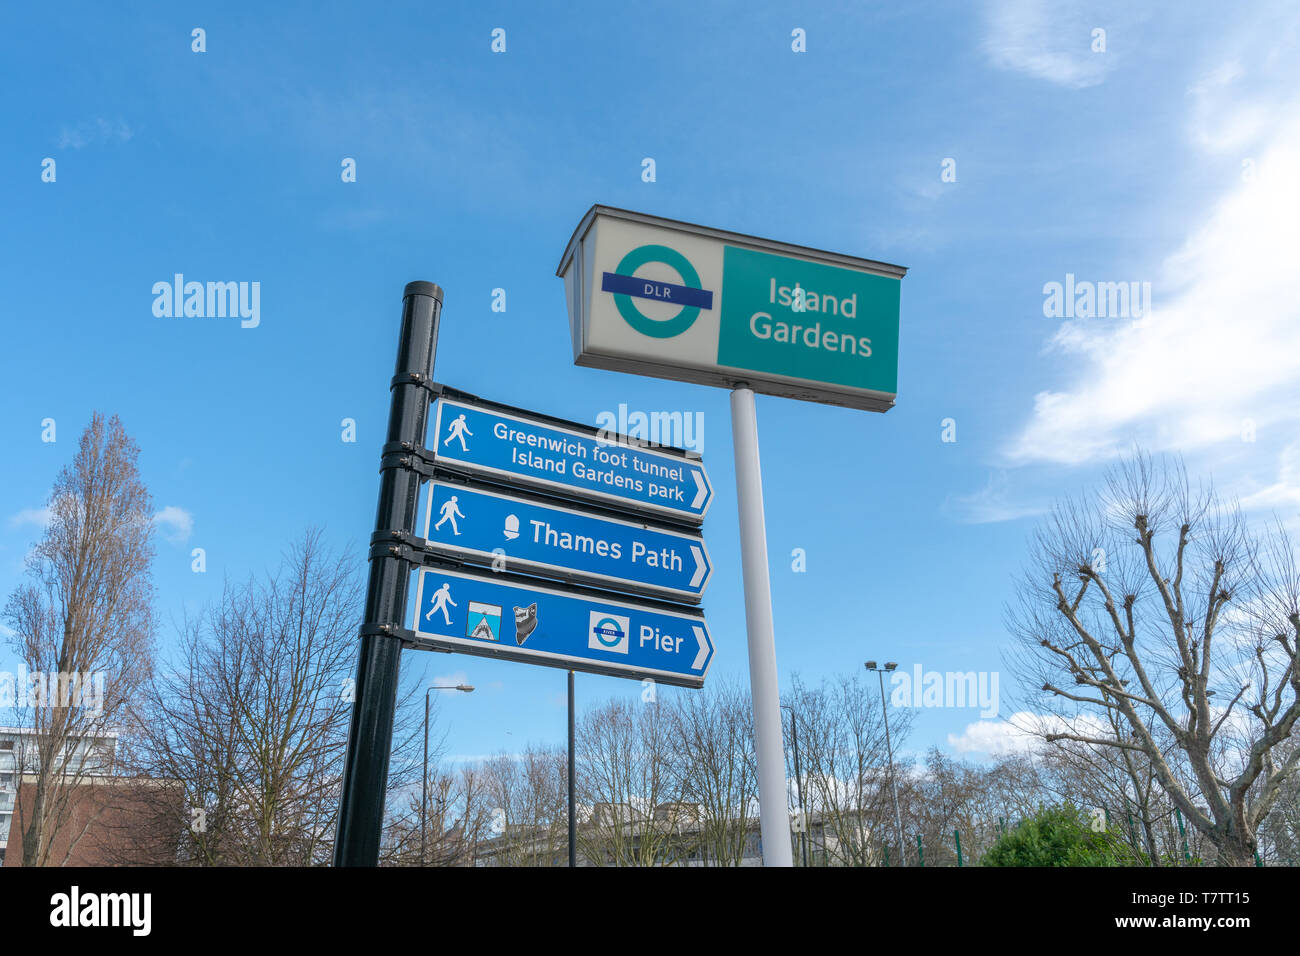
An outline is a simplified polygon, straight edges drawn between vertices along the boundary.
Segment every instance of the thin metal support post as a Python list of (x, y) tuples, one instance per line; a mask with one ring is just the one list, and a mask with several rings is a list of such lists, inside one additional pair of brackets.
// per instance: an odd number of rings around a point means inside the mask
[(775, 649), (761, 475), (754, 394), (750, 388), (739, 384), (731, 393), (732, 432), (736, 477), (751, 693), (757, 768), (763, 865), (787, 867), (794, 865), (786, 809), (786, 782)]

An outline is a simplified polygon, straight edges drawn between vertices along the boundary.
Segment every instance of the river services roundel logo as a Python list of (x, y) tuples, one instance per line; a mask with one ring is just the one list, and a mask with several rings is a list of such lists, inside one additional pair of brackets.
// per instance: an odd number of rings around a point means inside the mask
[[(603, 272), (601, 291), (611, 292), (620, 315), (634, 330), (653, 338), (669, 338), (682, 334), (696, 321), (702, 309), (713, 309), (713, 291), (704, 290), (697, 271), (686, 257), (672, 247), (656, 244), (648, 244), (633, 249), (619, 262), (616, 273)], [(679, 272), (684, 284), (676, 284), (634, 276), (636, 269), (650, 263), (662, 263)], [(635, 302), (636, 297), (682, 306), (676, 315), (666, 320), (653, 319), (642, 312)]]
[(630, 630), (630, 618), (603, 611), (591, 611), (589, 618), (589, 629), (588, 648), (628, 655), (628, 638)]

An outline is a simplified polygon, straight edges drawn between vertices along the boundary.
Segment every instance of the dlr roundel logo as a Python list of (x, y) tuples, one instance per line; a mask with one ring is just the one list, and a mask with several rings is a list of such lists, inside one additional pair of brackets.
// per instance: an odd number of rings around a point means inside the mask
[[(655, 338), (670, 338), (681, 334), (691, 327), (702, 311), (713, 309), (713, 291), (704, 290), (697, 270), (683, 254), (667, 245), (647, 244), (633, 249), (620, 260), (615, 273), (603, 272), (601, 290), (612, 294), (619, 314), (630, 327), (644, 335)], [(635, 276), (636, 270), (652, 262), (667, 265), (678, 273), (682, 280), (681, 284)], [(645, 314), (637, 305), (636, 299), (647, 299), (681, 307), (675, 315), (666, 319), (656, 319)]]

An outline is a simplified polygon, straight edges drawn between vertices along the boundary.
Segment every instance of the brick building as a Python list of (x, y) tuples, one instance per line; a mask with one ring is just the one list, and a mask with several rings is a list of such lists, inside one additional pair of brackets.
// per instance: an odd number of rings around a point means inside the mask
[[(68, 788), (48, 857), (50, 865), (91, 866), (136, 865), (166, 865), (174, 863), (185, 821), (183, 789), (172, 781), (118, 776), (112, 773), (116, 739), (114, 734), (76, 742), (64, 759), (76, 782)], [(24, 808), (32, 807), (36, 786), (33, 736), (28, 729), (0, 727), (0, 866), (21, 866)]]

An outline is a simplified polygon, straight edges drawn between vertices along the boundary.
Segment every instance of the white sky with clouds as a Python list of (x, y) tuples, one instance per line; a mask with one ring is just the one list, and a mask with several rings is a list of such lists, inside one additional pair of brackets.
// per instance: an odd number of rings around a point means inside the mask
[[(1197, 225), (1178, 245), (1149, 251), (1162, 268), (1153, 276), (1136, 275), (1118, 258), (1106, 275), (1077, 275), (1079, 281), (1152, 281), (1154, 309), (1144, 317), (1062, 319), (1044, 342), (1044, 354), (1067, 360), (1061, 382), (1036, 394), (1022, 424), (1004, 440), (985, 487), (949, 498), (945, 508), (972, 524), (1010, 521), (1046, 511), (1053, 496), (1038, 491), (1065, 470), (1107, 462), (1139, 443), (1149, 450), (1180, 453), (1194, 473), (1211, 473), (1218, 491), (1238, 499), (1249, 512), (1275, 511), (1286, 525), (1297, 527), (1300, 499), (1300, 303), (1300, 44), (1300, 6), (1272, 5), (1267, 13), (1225, 17), (1223, 36), (1191, 73), (1185, 99), (1186, 151), (1209, 164), (1224, 162), (1236, 173), (1213, 192), (1187, 197)], [(1082, 88), (1102, 83), (1119, 58), (1063, 52), (1058, 33), (1073, 35), (1089, 24), (1111, 27), (1120, 10), (1019, 0), (991, 4), (985, 48), (992, 64), (1065, 87)], [(1023, 731), (1040, 719), (1024, 711), (1007, 719), (975, 721), (946, 739), (955, 753), (995, 755), (1034, 748), (1034, 739)]]
[(1187, 149), (1210, 158), (1228, 155), (1254, 165), (1224, 183), (1217, 194), (1188, 197), (1200, 225), (1177, 247), (1163, 251), (1160, 275), (1134, 277), (1120, 261), (1096, 281), (1152, 280), (1154, 313), (1139, 319), (1077, 319), (1061, 321), (1045, 348), (1069, 359), (1073, 370), (1059, 386), (1037, 393), (1024, 426), (1007, 441), (1003, 451), (1008, 464), (1056, 463), (1072, 465), (1111, 458), (1137, 439), (1150, 448), (1196, 454), (1222, 442), (1240, 442), (1247, 421), (1254, 422), (1257, 441), (1289, 431), (1300, 416), (1296, 385), (1300, 382), (1300, 271), (1294, 266), (1300, 231), (1300, 59), (1279, 57), (1276, 47), (1295, 35), (1300, 8), (1295, 8), (1282, 32), (1271, 21), (1250, 20), (1233, 35), (1231, 18), (1217, 60), (1199, 66), (1187, 87)]

